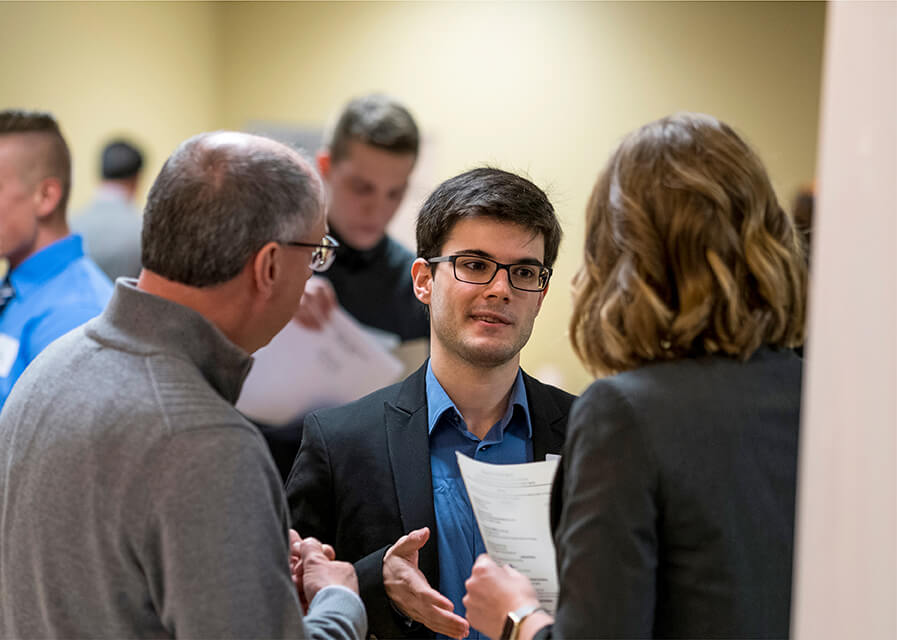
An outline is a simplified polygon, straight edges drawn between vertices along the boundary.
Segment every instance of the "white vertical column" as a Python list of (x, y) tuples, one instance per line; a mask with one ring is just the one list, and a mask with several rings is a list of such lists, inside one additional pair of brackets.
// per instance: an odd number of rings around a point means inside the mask
[(798, 639), (897, 638), (897, 400), (897, 224), (897, 2), (833, 2), (829, 4), (824, 70), (817, 194), (810, 295), (809, 339), (804, 384), (792, 625), (792, 636)]

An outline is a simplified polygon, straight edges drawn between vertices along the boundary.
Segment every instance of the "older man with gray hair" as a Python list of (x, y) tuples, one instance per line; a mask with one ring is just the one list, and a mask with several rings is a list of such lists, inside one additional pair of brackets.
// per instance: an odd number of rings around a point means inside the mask
[[(313, 539), (297, 540), (290, 558), (286, 505), (279, 477), (261, 435), (232, 407), (252, 361), (249, 354), (267, 343), (293, 315), (310, 273), (328, 268), (335, 248), (326, 233), (322, 184), (309, 164), (293, 151), (271, 140), (239, 133), (219, 132), (189, 138), (168, 159), (150, 192), (144, 218), (142, 259), (144, 267), (138, 280), (120, 280), (104, 314), (49, 346), (21, 376), (0, 418), (0, 637), (303, 637), (362, 638), (367, 627), (353, 566), (333, 560), (332, 549)], [(310, 604), (304, 620), (300, 600)]]

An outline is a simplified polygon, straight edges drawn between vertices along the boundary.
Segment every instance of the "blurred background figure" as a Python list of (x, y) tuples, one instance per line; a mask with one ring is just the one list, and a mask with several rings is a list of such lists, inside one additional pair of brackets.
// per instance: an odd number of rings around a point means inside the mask
[[(352, 100), (343, 108), (331, 129), (325, 133), (324, 145), (316, 155), (317, 165), (328, 192), (328, 222), (331, 235), (338, 240), (337, 258), (327, 272), (311, 277), (294, 318), (304, 327), (318, 329), (324, 326), (333, 310), (340, 307), (372, 333), (377, 341), (398, 356), (408, 372), (415, 370), (428, 356), (429, 323), (424, 305), (413, 294), (411, 268), (416, 255), (387, 234), (387, 228), (403, 200), (418, 156), (420, 137), (417, 125), (406, 107), (387, 95), (369, 94)], [(304, 416), (298, 416), (287, 425), (273, 426), (257, 422), (270, 447), (272, 455), (284, 479), (288, 476), (299, 447)]]
[(584, 262), (575, 280), (575, 298), (570, 330), (574, 349), (592, 374), (611, 376), (594, 382), (573, 406), (562, 463), (553, 488), (551, 513), (560, 588), (555, 622), (539, 606), (527, 578), (481, 555), (474, 569), (464, 601), (470, 624), (494, 638), (515, 625), (521, 640), (539, 636), (606, 638), (697, 637), (786, 638), (789, 632), (802, 364), (791, 349), (803, 342), (807, 272), (802, 245), (791, 218), (781, 209), (762, 161), (730, 127), (708, 115), (684, 113), (650, 123), (625, 138), (600, 175), (587, 208)]
[(141, 218), (135, 200), (144, 159), (140, 149), (125, 140), (114, 140), (104, 147), (101, 157), (101, 182), (92, 201), (88, 206), (74, 214), (72, 225), (75, 231), (82, 235), (88, 254), (112, 281), (120, 277), (138, 277), (141, 268), (140, 248)]
[(810, 247), (812, 236), (812, 232), (815, 203), (815, 182), (801, 187), (794, 201), (793, 210), (793, 215), (796, 227), (803, 237), (806, 246), (808, 261), (810, 254)]
[(0, 257), (8, 261), (9, 272), (0, 282), (0, 409), (4, 405), (13, 385), (31, 361), (52, 341), (100, 313), (111, 295), (112, 286), (109, 280), (85, 254), (80, 236), (70, 234), (66, 218), (68, 199), (71, 187), (71, 158), (67, 144), (54, 117), (50, 113), (9, 109), (0, 112)]
[(420, 140), (418, 128), (408, 109), (390, 97), (379, 94), (371, 94), (352, 100), (344, 107), (331, 131), (326, 134), (324, 146), (317, 154), (318, 167), (329, 192), (328, 220), (332, 234), (340, 243), (336, 262), (325, 275), (311, 278), (296, 318), (308, 327), (318, 326), (337, 303), (362, 324), (396, 336), (401, 342), (429, 337), (429, 326), (424, 307), (413, 295), (411, 273), (414, 254), (389, 236), (386, 230), (403, 199), (418, 155)]

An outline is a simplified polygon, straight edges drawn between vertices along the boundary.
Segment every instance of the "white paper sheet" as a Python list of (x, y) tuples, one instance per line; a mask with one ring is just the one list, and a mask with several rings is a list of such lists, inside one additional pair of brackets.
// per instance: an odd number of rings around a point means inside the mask
[(271, 425), (283, 425), (315, 409), (345, 404), (398, 380), (404, 368), (400, 360), (392, 355), (358, 323), (342, 309), (336, 309), (325, 327), (319, 331), (306, 329), (293, 320), (265, 347), (253, 354), (255, 361), (235, 407), (250, 418)]
[(553, 615), (557, 605), (558, 587), (554, 548), (549, 523), (549, 506), (551, 486), (558, 464), (558, 459), (522, 464), (499, 465), (479, 462), (456, 451), (459, 467), (488, 553), (498, 564), (509, 564), (529, 578), (535, 589), (541, 604)]

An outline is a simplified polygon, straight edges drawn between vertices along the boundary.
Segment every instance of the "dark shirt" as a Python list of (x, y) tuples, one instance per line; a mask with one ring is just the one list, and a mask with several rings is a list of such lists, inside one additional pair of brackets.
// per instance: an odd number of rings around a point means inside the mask
[(415, 258), (413, 254), (387, 235), (371, 250), (361, 251), (349, 247), (335, 231), (330, 232), (340, 243), (336, 260), (330, 269), (322, 275), (330, 280), (336, 292), (340, 305), (352, 316), (362, 324), (397, 335), (403, 341), (429, 337), (429, 323), (426, 313), (426, 308), (414, 295), (412, 285), (411, 266)]

